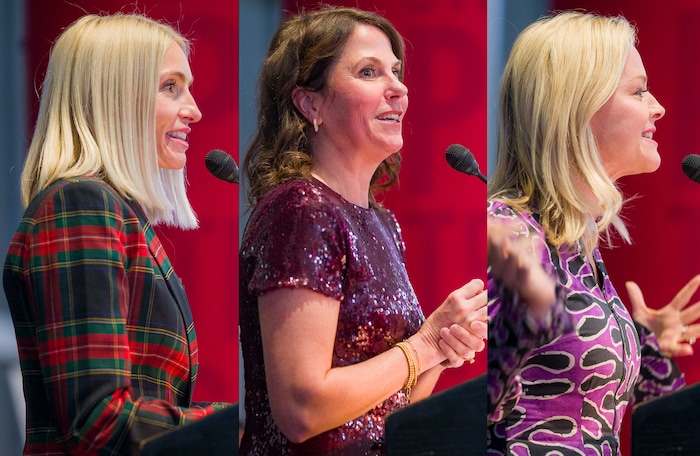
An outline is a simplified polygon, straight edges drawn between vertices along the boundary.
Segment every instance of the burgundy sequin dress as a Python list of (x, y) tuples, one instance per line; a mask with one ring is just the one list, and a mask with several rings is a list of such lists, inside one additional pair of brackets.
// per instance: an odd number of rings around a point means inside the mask
[(323, 433), (300, 444), (289, 442), (274, 423), (269, 406), (260, 330), (257, 297), (268, 291), (284, 287), (310, 289), (340, 301), (340, 310), (332, 363), (333, 367), (347, 366), (367, 360), (387, 350), (394, 344), (416, 333), (425, 319), (405, 269), (405, 248), (397, 221), (390, 211), (363, 208), (350, 203), (321, 182), (314, 179), (287, 181), (269, 192), (258, 201), (247, 224), (240, 249), (240, 334), (245, 374), (245, 397), (246, 423), (240, 450), (240, 455), (380, 455), (384, 433), (384, 420), (387, 414), (408, 404), (408, 399), (402, 389), (373, 409), (339, 427)]

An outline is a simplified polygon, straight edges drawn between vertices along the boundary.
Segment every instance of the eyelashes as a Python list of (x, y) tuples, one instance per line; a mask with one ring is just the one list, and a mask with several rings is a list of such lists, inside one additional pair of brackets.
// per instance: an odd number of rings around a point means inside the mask
[(174, 93), (177, 85), (177, 82), (173, 80), (168, 80), (161, 85), (161, 91), (164, 91), (170, 93)]
[[(365, 78), (376, 77), (378, 74), (378, 70), (375, 66), (369, 65), (362, 68), (359, 73), (360, 76)], [(391, 72), (394, 76), (399, 77), (401, 73), (401, 68), (392, 68)]]

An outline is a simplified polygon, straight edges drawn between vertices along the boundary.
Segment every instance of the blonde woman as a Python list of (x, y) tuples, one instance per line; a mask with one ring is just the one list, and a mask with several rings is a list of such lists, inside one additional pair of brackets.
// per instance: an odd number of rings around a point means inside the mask
[[(623, 176), (655, 171), (661, 163), (653, 133), (665, 110), (648, 90), (646, 72), (636, 45), (636, 32), (623, 17), (605, 17), (577, 12), (566, 12), (540, 20), (526, 28), (515, 42), (504, 71), (501, 94), (497, 167), (489, 182), (489, 229), (510, 230), (510, 241), (504, 242), (494, 235), (501, 253), (490, 251), (489, 294), (489, 454), (532, 454), (607, 455), (620, 453), (619, 435), (625, 410), (630, 404), (676, 390), (685, 380), (669, 356), (692, 355), (692, 344), (700, 332), (700, 325), (691, 325), (700, 312), (699, 304), (684, 308), (700, 283), (700, 275), (693, 278), (663, 310), (648, 309), (636, 284), (628, 283), (634, 320), (623, 305), (606, 271), (598, 246), (613, 227), (628, 242), (629, 236), (619, 214), (624, 199), (615, 182)], [(556, 282), (537, 276), (523, 252), (533, 256)], [(518, 274), (526, 274), (527, 281), (512, 280)], [(508, 256), (517, 254), (521, 260), (508, 260)], [(531, 280), (539, 280), (544, 287), (534, 286)], [(511, 273), (502, 271), (510, 263)]]
[(42, 91), (40, 111), (22, 177), (22, 198), (26, 211), (11, 242), (4, 268), (4, 286), (15, 327), (27, 406), (25, 454), (128, 454), (146, 438), (211, 413), (222, 405), (192, 406), (191, 397), (197, 370), (197, 344), (188, 300), (152, 225), (162, 223), (187, 229), (197, 228), (198, 222), (185, 194), (184, 171), (189, 131), (202, 116), (190, 91), (192, 76), (188, 61), (189, 42), (170, 27), (138, 15), (119, 14), (112, 16), (85, 16), (66, 29), (53, 46)]

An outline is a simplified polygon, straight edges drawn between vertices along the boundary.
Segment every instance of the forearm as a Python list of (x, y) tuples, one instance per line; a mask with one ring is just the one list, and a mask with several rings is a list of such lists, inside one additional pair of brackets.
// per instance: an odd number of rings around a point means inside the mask
[[(370, 359), (356, 364), (331, 369), (314, 380), (308, 378), (308, 370), (300, 369), (296, 371), (300, 378), (294, 379), (295, 372), (289, 372), (286, 379), (271, 382), (270, 379), (280, 379), (280, 375), (268, 375), (270, 402), (274, 419), (282, 431), (291, 441), (299, 442), (339, 426), (362, 415), (405, 387), (409, 374), (409, 364), (406, 356), (401, 349), (394, 347)], [(441, 369), (439, 363), (443, 358), (436, 354), (429, 356), (425, 353), (426, 347), (413, 336), (412, 341), (418, 352), (411, 349), (417, 369), (419, 364), (425, 372), (420, 374), (418, 382), (411, 390), (411, 398), (423, 398), (431, 393)]]
[(438, 365), (421, 374), (415, 387), (411, 389), (410, 402), (414, 403), (426, 398), (431, 395), (438, 380), (441, 373), (446, 369), (442, 366)]
[[(303, 289), (279, 289), (264, 294), (258, 299), (265, 370), (270, 406), (274, 420), (284, 435), (293, 442), (301, 442), (328, 430), (335, 428), (361, 416), (406, 386), (409, 375), (409, 357), (418, 373), (429, 370), (447, 358), (438, 345), (439, 334), (432, 334), (430, 328), (423, 327), (406, 342), (407, 352), (398, 347), (389, 348), (361, 362), (341, 367), (334, 367), (335, 345), (340, 302), (315, 292)], [(418, 389), (425, 391), (426, 387), (422, 386)]]

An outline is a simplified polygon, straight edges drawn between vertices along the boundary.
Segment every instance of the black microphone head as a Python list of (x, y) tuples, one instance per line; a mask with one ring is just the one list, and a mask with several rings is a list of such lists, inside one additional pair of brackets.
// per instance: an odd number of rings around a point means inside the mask
[(682, 162), (682, 167), (683, 171), (689, 179), (697, 183), (700, 183), (700, 155), (694, 154), (690, 154), (685, 157)]
[(238, 183), (239, 175), (239, 169), (233, 158), (227, 153), (219, 149), (213, 149), (206, 154), (205, 159), (205, 164), (208, 170), (213, 176), (231, 183)]
[(465, 147), (459, 144), (451, 144), (446, 150), (446, 158), (448, 162), (455, 170), (471, 175), (477, 175), (479, 172), (479, 167), (472, 153)]

